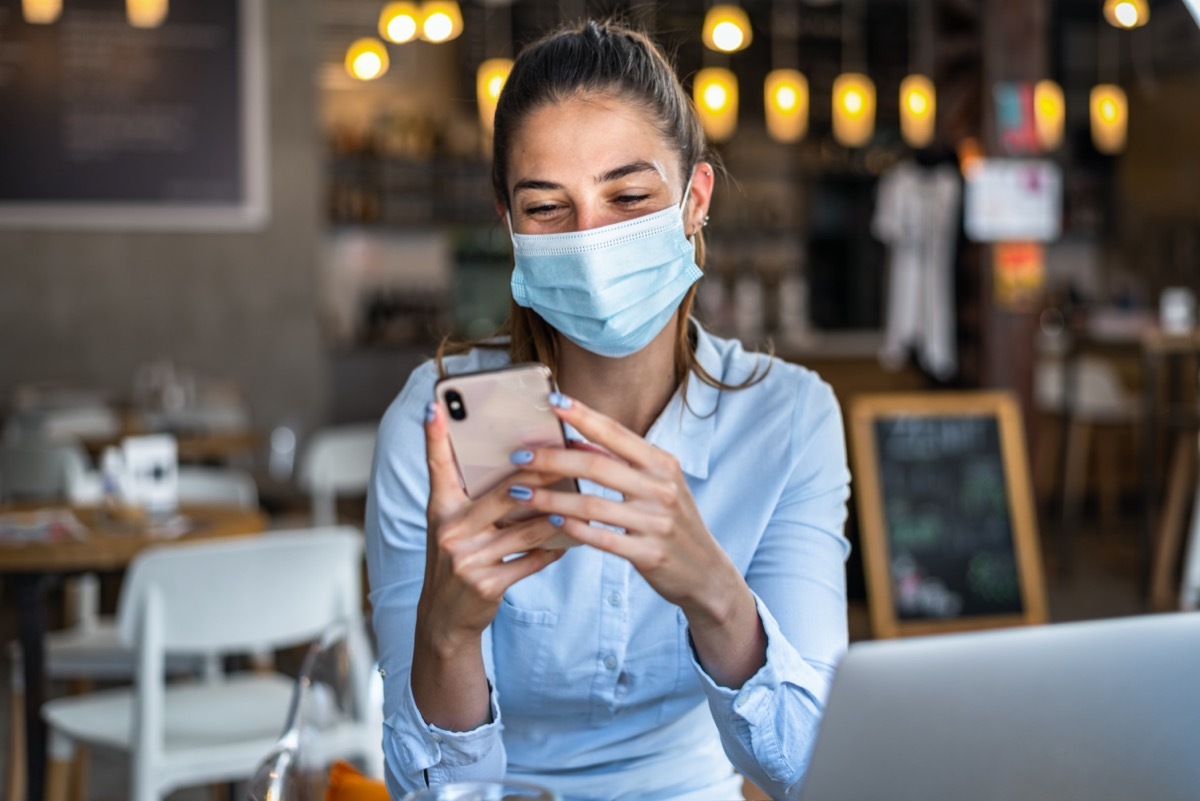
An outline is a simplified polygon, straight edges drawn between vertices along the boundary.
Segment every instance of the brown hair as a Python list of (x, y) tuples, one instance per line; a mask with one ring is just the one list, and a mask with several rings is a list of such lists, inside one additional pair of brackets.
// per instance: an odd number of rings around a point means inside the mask
[[(563, 27), (525, 48), (517, 57), (498, 100), (493, 133), (492, 182), (496, 200), (505, 208), (511, 208), (508, 193), (508, 159), (513, 134), (534, 110), (583, 94), (602, 94), (630, 102), (642, 108), (677, 154), (681, 176), (690, 176), (697, 163), (711, 158), (699, 118), (669, 59), (648, 36), (614, 21), (590, 21)], [(546, 364), (557, 377), (558, 349), (554, 329), (532, 310), (512, 302), (509, 317), (499, 333), (509, 335), (508, 343), (443, 344), (438, 351), (439, 369), (445, 353), (460, 352), (475, 346), (508, 349), (512, 363), (533, 361)], [(724, 389), (744, 388), (760, 381), (767, 371), (756, 371), (743, 383), (729, 386), (710, 374), (697, 362), (688, 324), (696, 293), (694, 284), (680, 303), (675, 342), (675, 380), (685, 391), (688, 378), (693, 370), (703, 382)], [(703, 234), (698, 230), (693, 236), (696, 264), (703, 270), (706, 255)]]

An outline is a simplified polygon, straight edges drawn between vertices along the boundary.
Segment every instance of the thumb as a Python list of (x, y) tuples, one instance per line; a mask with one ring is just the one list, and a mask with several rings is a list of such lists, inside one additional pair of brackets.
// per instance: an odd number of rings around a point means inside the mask
[(468, 499), (462, 487), (458, 469), (450, 443), (447, 426), (441, 410), (434, 400), (426, 406), (424, 428), (427, 462), (430, 480), (430, 511), (440, 518), (452, 513)]

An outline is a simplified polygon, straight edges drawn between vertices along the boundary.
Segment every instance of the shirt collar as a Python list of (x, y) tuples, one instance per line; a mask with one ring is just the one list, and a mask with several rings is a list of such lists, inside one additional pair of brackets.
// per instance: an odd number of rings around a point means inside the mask
[[(676, 456), (684, 472), (698, 479), (707, 478), (710, 452), (721, 390), (704, 382), (694, 371), (687, 382), (687, 400), (686, 405), (681, 390), (677, 390), (671, 400), (647, 433), (646, 441)], [(694, 318), (689, 321), (696, 334), (696, 361), (712, 378), (723, 379), (722, 359), (711, 337)]]

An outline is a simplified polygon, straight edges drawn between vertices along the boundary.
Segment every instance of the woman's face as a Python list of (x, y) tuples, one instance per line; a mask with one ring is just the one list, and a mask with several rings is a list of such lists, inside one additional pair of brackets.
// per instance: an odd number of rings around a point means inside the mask
[[(584, 231), (655, 212), (680, 203), (687, 176), (681, 176), (678, 154), (659, 133), (652, 119), (640, 108), (624, 100), (593, 94), (543, 106), (531, 113), (512, 135), (508, 169), (512, 224), (516, 233), (539, 234)], [(706, 214), (712, 185), (712, 171), (708, 165), (699, 165), (684, 216), (686, 233), (693, 234)]]

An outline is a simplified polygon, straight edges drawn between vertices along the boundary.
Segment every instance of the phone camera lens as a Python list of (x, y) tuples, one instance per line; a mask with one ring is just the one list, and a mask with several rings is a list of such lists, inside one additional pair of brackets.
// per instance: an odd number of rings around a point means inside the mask
[(447, 390), (444, 395), (445, 401), (452, 419), (457, 420), (464, 420), (467, 416), (467, 411), (461, 395), (455, 390)]

